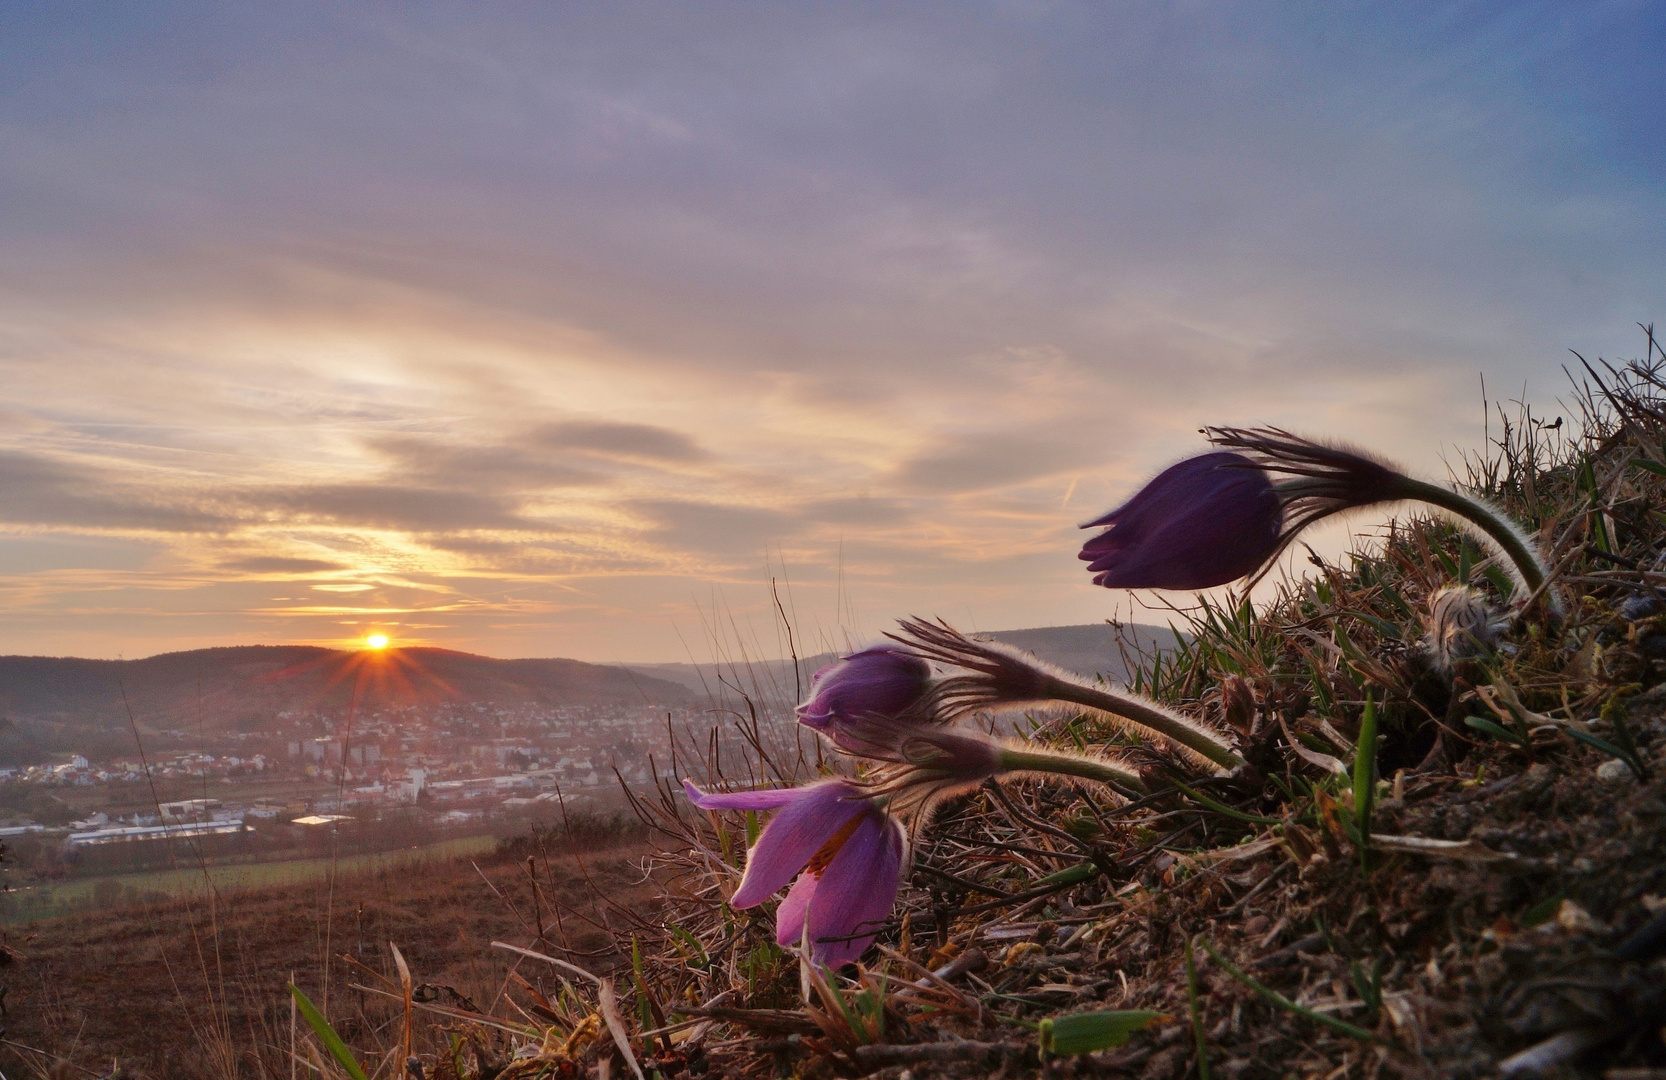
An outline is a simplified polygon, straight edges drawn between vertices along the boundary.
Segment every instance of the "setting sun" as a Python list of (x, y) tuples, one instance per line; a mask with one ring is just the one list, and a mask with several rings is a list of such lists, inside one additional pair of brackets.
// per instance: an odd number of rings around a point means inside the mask
[(368, 648), (377, 650), (384, 649), (388, 644), (389, 639), (386, 634), (370, 634), (365, 640)]

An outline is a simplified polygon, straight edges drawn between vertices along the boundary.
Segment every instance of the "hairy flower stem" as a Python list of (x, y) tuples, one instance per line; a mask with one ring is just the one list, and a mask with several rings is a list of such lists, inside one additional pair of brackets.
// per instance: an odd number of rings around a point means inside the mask
[(1073, 776), (1106, 784), (1124, 793), (1147, 794), (1148, 788), (1137, 775), (1097, 759), (1041, 751), (1004, 748), (1000, 754), (999, 760), (1003, 771), (1020, 772), (1039, 772)]
[(1136, 726), (1148, 729), (1194, 751), (1210, 761), (1228, 770), (1244, 765), (1245, 761), (1229, 749), (1201, 732), (1140, 701), (1117, 696), (1106, 691), (1050, 676), (1042, 676), (1042, 689), (1046, 698), (1070, 702), (1115, 715)]
[[(1547, 571), (1516, 527), (1491, 508), (1447, 488), (1414, 479), (1402, 477), (1397, 485), (1405, 498), (1426, 502), (1454, 514), (1477, 527), (1499, 546), (1514, 565), (1526, 595), (1530, 596), (1541, 589), (1545, 582)], [(1554, 597), (1547, 597), (1554, 610), (1557, 605)]]

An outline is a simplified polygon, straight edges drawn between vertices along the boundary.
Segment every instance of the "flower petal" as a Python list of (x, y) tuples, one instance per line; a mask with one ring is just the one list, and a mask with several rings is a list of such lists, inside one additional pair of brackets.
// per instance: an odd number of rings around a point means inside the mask
[(784, 947), (799, 944), (802, 938), (806, 913), (815, 894), (819, 875), (807, 872), (800, 875), (778, 908), (776, 915), (777, 943)]
[(732, 809), (737, 810), (768, 810), (783, 807), (801, 796), (801, 789), (787, 788), (721, 793), (706, 793), (685, 778), (682, 783), (686, 795), (698, 808), (710, 810)]
[(1182, 461), (1158, 475), (1123, 505), (1084, 526), (1107, 525), (1111, 528), (1085, 543), (1080, 554), (1099, 585), (1111, 588), (1198, 589), (1226, 583), (1255, 572), (1281, 548), (1282, 504), (1266, 473), (1245, 455), (1217, 451)]
[(930, 720), (919, 712), (930, 691), (931, 669), (926, 660), (894, 646), (882, 645), (855, 652), (819, 670), (812, 681), (811, 697), (795, 709), (801, 723), (823, 734), (846, 752), (861, 754), (892, 747), (900, 733)]
[(814, 961), (834, 968), (855, 960), (867, 949), (891, 912), (899, 888), (906, 843), (901, 826), (881, 810), (873, 807), (825, 870), (813, 891), (807, 916)]
[(871, 811), (871, 805), (849, 784), (834, 779), (794, 790), (795, 798), (784, 806), (768, 823), (748, 856), (745, 874), (730, 904), (737, 908), (750, 907), (762, 902), (791, 881), (825, 843), (856, 815)]

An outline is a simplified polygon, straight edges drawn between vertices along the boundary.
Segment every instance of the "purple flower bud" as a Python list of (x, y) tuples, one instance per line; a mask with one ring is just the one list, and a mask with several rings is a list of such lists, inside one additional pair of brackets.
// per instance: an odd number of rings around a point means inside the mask
[(1079, 557), (1088, 562), (1096, 584), (1110, 588), (1202, 589), (1231, 582), (1258, 570), (1281, 549), (1283, 515), (1280, 500), (1265, 472), (1247, 457), (1236, 453), (1215, 452), (1184, 460), (1159, 474), (1123, 505), (1081, 527), (1111, 526), (1084, 545)]
[(796, 709), (800, 722), (826, 736), (839, 748), (851, 753), (869, 755), (893, 748), (910, 732), (932, 722), (930, 707), (931, 672), (926, 660), (893, 646), (876, 646), (850, 655), (817, 671), (812, 683), (810, 699)]
[[(1364, 507), (1408, 500), (1423, 501), (1449, 514), (1509, 561), (1523, 598), (1548, 590), (1547, 569), (1532, 538), (1497, 508), (1474, 496), (1413, 479), (1394, 466), (1357, 449), (1305, 439), (1278, 428), (1247, 429), (1214, 427), (1204, 430), (1220, 450), (1183, 461), (1157, 476), (1124, 505), (1083, 527), (1109, 524), (1110, 528), (1084, 545), (1080, 557), (1088, 562), (1096, 584), (1120, 588), (1198, 589), (1219, 585), (1263, 571), (1300, 532), (1324, 518)], [(1560, 604), (1552, 591), (1546, 602), (1554, 613)]]
[(798, 788), (736, 793), (706, 793), (684, 780), (685, 794), (701, 809), (780, 810), (765, 826), (748, 857), (744, 876), (730, 903), (737, 908), (757, 906), (790, 882), (794, 883), (776, 912), (777, 942), (784, 946), (799, 943), (808, 931), (814, 963), (835, 967), (854, 961), (866, 950), (891, 912), (909, 854), (902, 826), (861, 790), (844, 781), (828, 780)]

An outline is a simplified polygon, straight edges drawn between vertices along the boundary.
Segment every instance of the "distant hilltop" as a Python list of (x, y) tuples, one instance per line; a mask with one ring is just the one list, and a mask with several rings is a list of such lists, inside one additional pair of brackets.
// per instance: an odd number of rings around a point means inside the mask
[[(468, 702), (515, 706), (609, 706), (701, 707), (731, 697), (736, 687), (759, 693), (760, 705), (790, 706), (818, 668), (836, 658), (833, 653), (801, 658), (796, 673), (791, 660), (755, 662), (740, 673), (732, 664), (599, 665), (568, 659), (499, 659), (436, 648), (343, 651), (311, 646), (241, 646), (184, 651), (125, 661), (19, 656), (0, 656), (0, 766), (39, 760), (44, 748), (130, 747), (129, 714), (143, 733), (182, 731), (205, 735), (268, 730), (284, 711), (343, 712), (355, 698), (362, 710)], [(1172, 632), (1152, 626), (1093, 624), (1004, 631), (981, 635), (1016, 646), (1076, 673), (1123, 682), (1127, 677), (1119, 642), (1147, 653), (1173, 646)]]
[(0, 657), (0, 716), (15, 723), (107, 730), (128, 727), (128, 709), (143, 729), (257, 730), (280, 711), (291, 709), (343, 710), (357, 695), (359, 708), (468, 702), (545, 705), (690, 704), (695, 697), (685, 686), (617, 668), (565, 659), (498, 659), (438, 648), (344, 651), (308, 646), (245, 646), (186, 651), (127, 661), (15, 656)]
[[(1043, 660), (1090, 679), (1101, 674), (1108, 681), (1125, 682), (1130, 674), (1123, 663), (1123, 647), (1137, 663), (1136, 651), (1148, 654), (1173, 648), (1175, 637), (1170, 629), (1141, 624), (1096, 623), (980, 633), (972, 636), (994, 640), (1028, 651)], [(721, 696), (724, 688), (720, 675), (732, 685), (736, 680), (733, 664), (631, 664), (630, 671), (682, 685), (701, 697)], [(748, 664), (740, 682), (754, 681), (765, 684), (781, 696), (790, 697), (797, 686), (805, 688), (816, 670), (837, 658), (836, 654), (825, 653), (800, 659), (796, 684), (791, 661), (764, 661)]]

